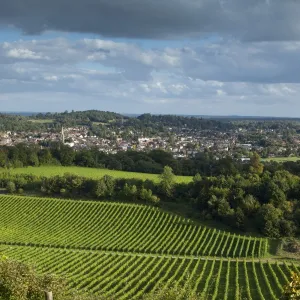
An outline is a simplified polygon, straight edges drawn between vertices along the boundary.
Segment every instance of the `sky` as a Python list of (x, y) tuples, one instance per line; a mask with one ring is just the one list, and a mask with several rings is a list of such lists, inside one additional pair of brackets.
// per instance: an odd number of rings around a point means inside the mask
[(95, 109), (123, 113), (149, 113), (203, 115), (236, 115), (300, 117), (300, 1), (294, 0), (107, 0), (0, 0), (0, 111), (34, 111), (46, 112)]

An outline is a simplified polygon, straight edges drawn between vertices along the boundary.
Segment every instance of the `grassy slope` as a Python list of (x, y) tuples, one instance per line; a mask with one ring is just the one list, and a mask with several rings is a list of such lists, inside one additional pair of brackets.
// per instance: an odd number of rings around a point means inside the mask
[[(81, 167), (77, 167), (49, 166), (43, 166), (39, 167), (31, 167), (11, 169), (10, 172), (13, 174), (32, 174), (40, 176), (47, 176), (62, 175), (65, 173), (70, 173), (86, 177), (93, 178), (99, 178), (105, 176), (103, 175), (108, 175), (112, 176), (116, 178), (132, 178), (145, 180), (148, 179), (157, 182), (159, 181), (159, 175), (155, 174), (140, 173), (134, 172), (118, 171), (105, 169), (101, 169)], [(180, 183), (181, 182), (190, 182), (193, 178), (190, 176), (176, 176), (176, 181)], [(2, 169), (3, 172), (7, 170)]]

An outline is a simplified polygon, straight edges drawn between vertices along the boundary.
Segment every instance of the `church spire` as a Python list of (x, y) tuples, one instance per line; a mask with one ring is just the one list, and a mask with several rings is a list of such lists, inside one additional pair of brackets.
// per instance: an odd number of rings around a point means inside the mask
[(61, 140), (64, 145), (65, 142), (64, 129), (63, 125), (61, 131)]

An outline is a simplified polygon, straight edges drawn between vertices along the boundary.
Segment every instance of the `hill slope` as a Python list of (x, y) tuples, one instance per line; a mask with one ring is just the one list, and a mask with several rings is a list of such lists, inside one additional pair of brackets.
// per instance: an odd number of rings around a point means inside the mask
[(25, 247), (0, 245), (0, 251), (11, 257), (31, 263), (36, 263), (40, 271), (47, 272), (53, 272), (67, 276), (71, 287), (75, 287), (82, 291), (108, 296), (115, 295), (116, 299), (123, 300), (139, 299), (144, 293), (162, 284), (168, 286), (174, 280), (185, 286), (188, 277), (192, 288), (206, 299), (280, 299), (284, 285), (288, 282), (291, 271), (299, 272), (299, 267), (291, 264), (213, 259), (196, 259), (180, 257), (170, 257), (155, 255), (130, 255), (123, 253), (118, 254), (109, 252), (59, 249), (35, 247)]
[(35, 264), (40, 272), (48, 272), (67, 276), (70, 287), (86, 292), (108, 296), (113, 295), (120, 300), (140, 299), (143, 294), (162, 284), (167, 286), (175, 281), (184, 286), (190, 278), (191, 287), (205, 299), (279, 299), (292, 271), (300, 272), (299, 265), (288, 264), (274, 261), (268, 262), (264, 257), (267, 253), (268, 239), (238, 236), (199, 225), (189, 220), (163, 211), (157, 208), (142, 205), (101, 202), (81, 201), (0, 195), (0, 252), (12, 258)]

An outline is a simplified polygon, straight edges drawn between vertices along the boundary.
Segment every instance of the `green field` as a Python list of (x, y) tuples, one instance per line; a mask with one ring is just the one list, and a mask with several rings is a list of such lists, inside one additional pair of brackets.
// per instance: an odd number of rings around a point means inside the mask
[[(76, 174), (77, 175), (92, 178), (100, 178), (105, 175), (109, 175), (115, 178), (125, 178), (129, 179), (132, 178), (146, 180), (148, 179), (157, 182), (159, 181), (159, 175), (155, 174), (140, 173), (134, 172), (118, 171), (105, 169), (101, 169), (81, 167), (76, 167), (70, 166), (72, 167), (56, 166), (43, 166), (39, 167), (31, 167), (11, 169), (9, 172), (12, 174), (31, 174), (39, 176), (46, 176), (48, 177), (58, 175), (62, 175), (66, 173)], [(190, 176), (176, 176), (176, 182), (180, 183), (183, 182), (190, 182), (193, 178)], [(6, 172), (8, 171), (2, 168), (2, 172)]]
[(286, 263), (272, 259), (269, 253), (269, 239), (238, 235), (202, 226), (189, 219), (165, 212), (158, 208), (143, 205), (106, 202), (81, 201), (31, 197), (0, 195), (0, 252), (12, 258), (36, 265), (39, 271), (67, 276), (70, 287), (85, 292), (97, 294), (114, 295), (120, 300), (139, 299), (141, 295), (161, 284), (168, 286), (174, 282), (184, 285), (189, 277), (193, 289), (201, 294), (206, 299), (279, 299), (284, 285), (288, 282), (291, 271), (299, 272), (299, 264)]
[(30, 122), (44, 124), (52, 123), (55, 121), (52, 119), (29, 119)]
[(294, 162), (300, 160), (300, 157), (296, 157), (292, 156), (294, 157), (277, 157), (265, 158), (261, 160), (267, 162), (268, 162), (272, 161), (281, 163), (282, 162), (290, 161)]

